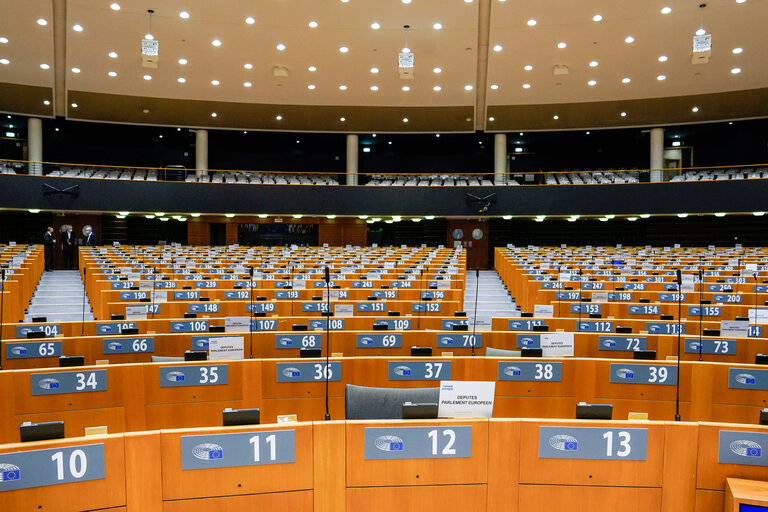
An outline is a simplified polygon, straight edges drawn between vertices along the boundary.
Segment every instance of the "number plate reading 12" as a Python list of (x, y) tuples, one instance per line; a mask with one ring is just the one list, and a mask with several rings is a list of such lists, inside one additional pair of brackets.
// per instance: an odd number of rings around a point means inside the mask
[(442, 427), (433, 426), (405, 427), (368, 427), (364, 429), (364, 455), (366, 460), (417, 459), (450, 458), (467, 458), (471, 456), (472, 426), (456, 426)]
[(646, 460), (647, 456), (648, 430), (643, 428), (632, 428), (620, 429), (597, 427), (577, 427), (539, 426), (539, 458), (584, 459), (611, 460)]

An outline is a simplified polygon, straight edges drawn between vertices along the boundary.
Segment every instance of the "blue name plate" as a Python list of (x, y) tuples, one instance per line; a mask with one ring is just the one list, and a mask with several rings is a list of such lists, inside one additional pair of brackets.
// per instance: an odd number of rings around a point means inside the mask
[[(444, 299), (446, 295), (444, 290), (428, 290), (421, 292), (421, 299)], [(392, 297), (395, 298), (397, 297)]]
[(382, 324), (387, 325), (389, 330), (411, 330), (411, 320), (406, 318), (382, 318), (374, 320), (374, 324)]
[(629, 315), (660, 315), (660, 305), (642, 304), (640, 305), (629, 305), (627, 311)]
[(276, 312), (276, 302), (254, 302), (252, 303), (247, 303), (245, 306), (246, 312), (250, 313), (253, 312)]
[(108, 338), (102, 340), (103, 354), (116, 354), (139, 353), (150, 353), (154, 352), (154, 337), (136, 337), (134, 338)]
[(388, 361), (388, 380), (451, 380), (451, 372), (452, 368), (451, 361), (436, 361), (432, 362), (420, 361)]
[(757, 466), (768, 466), (768, 433), (763, 432), (735, 431), (720, 430), (718, 442), (718, 463), (726, 464), (733, 464)]
[(259, 465), (295, 463), (295, 430), (275, 430), (273, 431), (259, 431), (225, 434), (212, 434), (180, 437), (182, 470), (208, 469), (213, 468), (242, 467)]
[(707, 291), (712, 292), (733, 292), (733, 284), (707, 284)]
[(685, 339), (685, 353), (699, 353), (700, 349), (702, 354), (736, 355), (737, 344), (735, 340), (714, 339), (706, 338), (702, 338), (700, 342), (699, 339)]
[(0, 455), (0, 492), (101, 479), (105, 479), (105, 457), (103, 444), (69, 446), (51, 449), (4, 453)]
[(387, 311), (387, 304), (384, 302), (360, 302), (356, 304), (356, 311), (361, 312), (368, 312), (375, 311), (380, 312)]
[(601, 314), (602, 310), (600, 304), (588, 304), (570, 304), (570, 313), (595, 314)]
[(328, 302), (323, 302), (316, 301), (312, 302), (302, 302), (301, 307), (302, 312), (325, 312), (329, 311), (329, 306)]
[(276, 290), (274, 293), (274, 298), (280, 300), (289, 299), (291, 300), (300, 298), (300, 290)]
[[(174, 289), (178, 287), (176, 281), (156, 281), (154, 287), (154, 288), (161, 289)], [(147, 276), (148, 280), (152, 276)]]
[(633, 292), (608, 292), (608, 301), (633, 301)]
[(598, 349), (601, 351), (625, 351), (646, 350), (647, 344), (647, 337), (621, 336), (599, 336), (598, 341)]
[(538, 326), (545, 325), (544, 320), (508, 320), (508, 330), (512, 331), (523, 330), (532, 330), (534, 326)]
[(357, 348), (398, 348), (402, 347), (402, 334), (397, 333), (395, 334), (387, 334), (372, 333), (368, 334), (356, 334), (356, 344)]
[(78, 371), (62, 372), (40, 373), (30, 375), (31, 394), (35, 396), (57, 394), (75, 393), (84, 392), (103, 391), (108, 389), (107, 380), (107, 370), (94, 370), (90, 371)]
[(200, 298), (200, 291), (194, 290), (196, 291), (185, 290), (187, 291), (177, 291), (173, 292), (173, 300), (196, 300)]
[(200, 303), (189, 303), (187, 306), (187, 313), (218, 313), (220, 310), (220, 304), (216, 302), (202, 302)]
[(278, 349), (314, 348), (322, 348), (322, 334), (275, 334), (275, 348)]
[(423, 302), (421, 303), (411, 303), (411, 312), (441, 312), (441, 303), (437, 302)]
[(149, 291), (133, 291), (129, 292), (120, 292), (120, 300), (125, 301), (134, 301), (143, 299), (150, 298)]
[(497, 380), (504, 381), (537, 381), (560, 382), (562, 379), (562, 363), (556, 362), (551, 363), (541, 362), (506, 361), (498, 363)]
[(707, 317), (720, 317), (722, 313), (722, 308), (719, 306), (711, 306), (704, 305), (700, 306), (688, 306), (688, 315), (691, 316), (699, 316), (699, 315)]
[(193, 386), (224, 385), (228, 384), (228, 365), (224, 364), (217, 365), (204, 365), (159, 367), (159, 373), (160, 387), (184, 387)]
[(635, 428), (617, 429), (598, 427), (575, 427), (539, 426), (539, 458), (576, 459), (605, 460), (646, 460), (647, 454), (648, 430), (643, 428)]
[(208, 320), (187, 320), (185, 321), (172, 321), (170, 324), (171, 332), (204, 332), (208, 331)]
[(729, 368), (728, 388), (745, 389), (768, 390), (768, 370), (764, 370), (748, 368)]
[(472, 346), (477, 347), (482, 347), (482, 334), (478, 333), (474, 334), (468, 333), (436, 333), (436, 347), (441, 348), (451, 348), (464, 347), (471, 348)]
[(98, 323), (96, 329), (97, 334), (118, 334), (122, 332), (122, 329), (130, 329), (137, 328), (137, 322), (110, 322), (108, 323)]
[(412, 288), (412, 281), (408, 281), (405, 280), (401, 281), (391, 281), (390, 283), (390, 287), (393, 288)]
[(469, 325), (468, 320), (464, 319), (459, 320), (457, 319), (441, 319), (441, 330), (452, 330), (454, 325)]
[(61, 328), (60, 324), (34, 324), (30, 325), (20, 325), (16, 327), (16, 338), (26, 338), (28, 332), (44, 332), (46, 337), (53, 337), (61, 335)]
[(374, 282), (372, 281), (361, 281), (357, 280), (359, 281), (353, 281), (352, 283), (352, 287), (355, 288), (373, 288), (374, 286)]
[(111, 285), (111, 289), (129, 289), (135, 286), (138, 286), (136, 282), (132, 281), (119, 281), (115, 282), (111, 282), (110, 285)]
[(679, 294), (681, 293), (658, 293), (658, 302), (678, 302), (678, 300), (685, 302), (686, 300), (686, 293)]
[(345, 329), (345, 320), (342, 318), (331, 318), (329, 326), (329, 319), (325, 318), (319, 319), (309, 319), (309, 329), (313, 330), (320, 329), (324, 330), (327, 328), (332, 331)]
[(677, 367), (672, 365), (633, 364), (629, 363), (612, 363), (610, 366), (610, 377), (609, 382), (613, 383), (628, 384), (676, 385), (677, 377)]
[(277, 383), (302, 382), (321, 382), (326, 380), (326, 376), (329, 381), (341, 381), (341, 362), (331, 362), (327, 365), (323, 363), (297, 362), (289, 363), (277, 363), (276, 366)]
[(381, 427), (365, 427), (364, 432), (364, 456), (366, 460), (394, 460), (417, 459), (458, 458), (471, 458), (472, 434), (472, 426), (455, 426)]
[(623, 286), (626, 290), (643, 291), (646, 289), (645, 283), (629, 282), (623, 285)]
[(613, 321), (580, 321), (578, 327), (580, 332), (613, 332)]
[(555, 296), (556, 300), (580, 300), (581, 296), (581, 292), (566, 291), (564, 292), (556, 292)]
[(44, 357), (58, 357), (62, 355), (62, 341), (47, 341), (45, 342), (8, 342), (5, 344), (6, 350), (6, 359), (26, 359)]
[(218, 281), (208, 280), (204, 280), (206, 281), (195, 281), (195, 288), (202, 288), (207, 289), (218, 288)]
[[(653, 334), (678, 334), (678, 323), (660, 322), (646, 322), (646, 332)], [(680, 334), (685, 334), (685, 324), (683, 323), (679, 325), (681, 330)]]
[(541, 347), (540, 343), (541, 335), (539, 334), (517, 334), (516, 337), (516, 348), (539, 348)]
[(582, 289), (589, 290), (601, 290), (605, 288), (604, 283), (600, 282), (584, 282), (580, 285)]
[(743, 296), (739, 294), (713, 294), (713, 302), (718, 303), (743, 303)]

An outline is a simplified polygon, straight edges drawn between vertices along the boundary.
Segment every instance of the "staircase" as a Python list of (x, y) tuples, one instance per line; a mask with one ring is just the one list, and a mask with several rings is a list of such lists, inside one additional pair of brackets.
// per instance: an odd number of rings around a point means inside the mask
[[(466, 276), (464, 302), (464, 309), (467, 313), (470, 326), (476, 325), (476, 331), (486, 331), (491, 329), (491, 318), (496, 317), (509, 317), (516, 311), (516, 307), (502, 281), (495, 270), (479, 271), (479, 290), (475, 271), (467, 270)], [(477, 300), (477, 310), (475, 318), (475, 298), (476, 290), (478, 291)]]
[(85, 296), (85, 321), (93, 320), (92, 312), (80, 275), (78, 271), (55, 271), (51, 272), (44, 272), (41, 278), (25, 315), (25, 322), (31, 322), (33, 317), (46, 317), (47, 322), (81, 321), (83, 317), (83, 305)]

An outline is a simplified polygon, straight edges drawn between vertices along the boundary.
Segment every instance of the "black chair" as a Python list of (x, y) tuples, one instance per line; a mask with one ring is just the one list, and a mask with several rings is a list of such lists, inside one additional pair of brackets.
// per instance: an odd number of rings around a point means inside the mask
[(420, 403), (434, 403), (439, 401), (439, 387), (421, 388), (383, 388), (360, 386), (347, 384), (345, 391), (345, 416), (346, 420), (359, 419), (402, 419), (402, 406), (405, 402)]

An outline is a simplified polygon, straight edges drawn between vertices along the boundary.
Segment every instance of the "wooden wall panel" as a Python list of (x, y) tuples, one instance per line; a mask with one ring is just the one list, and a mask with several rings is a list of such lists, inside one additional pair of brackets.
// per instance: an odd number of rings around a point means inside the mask
[(444, 485), (442, 486), (384, 487), (354, 488), (347, 489), (347, 496), (346, 505), (348, 511), (388, 512), (394, 509), (400, 512), (450, 512), (483, 511), (486, 498), (486, 485)]
[(187, 500), (167, 501), (163, 503), (163, 512), (224, 512), (254, 510), (264, 510), (273, 511), (282, 510), (294, 512), (313, 512), (312, 491), (297, 491), (272, 494), (258, 494), (242, 496), (232, 496)]
[(586, 512), (616, 510), (624, 512), (644, 512), (660, 510), (661, 502), (661, 490), (657, 488), (615, 487), (536, 485), (521, 485), (518, 512)]
[(210, 245), (210, 224), (206, 222), (192, 222), (190, 218), (187, 223), (188, 231), (187, 240), (189, 245)]

